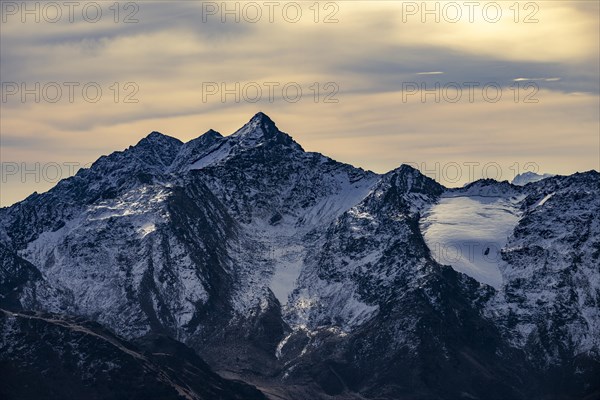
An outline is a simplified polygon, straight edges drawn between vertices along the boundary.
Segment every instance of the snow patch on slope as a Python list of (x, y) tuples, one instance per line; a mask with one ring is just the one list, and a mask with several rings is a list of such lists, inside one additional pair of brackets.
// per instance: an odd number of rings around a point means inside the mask
[[(78, 217), (67, 222), (55, 232), (44, 232), (19, 253), (22, 257), (38, 266), (44, 278), (54, 286), (66, 288), (72, 296), (78, 313), (98, 320), (112, 327), (120, 327), (119, 333), (126, 337), (144, 334), (148, 328), (143, 310), (128, 305), (129, 299), (143, 292), (143, 281), (153, 281), (162, 298), (162, 305), (153, 290), (149, 295), (154, 310), (167, 309), (179, 327), (183, 326), (191, 320), (198, 305), (208, 300), (208, 294), (194, 264), (184, 246), (172, 236), (165, 242), (162, 235), (169, 214), (166, 204), (171, 192), (169, 188), (160, 186), (140, 186), (114, 199), (107, 199), (88, 206)], [(167, 280), (158, 279), (169, 272), (174, 278)], [(168, 249), (168, 256), (164, 251), (165, 245)]]
[(302, 268), (305, 247), (293, 244), (287, 246), (283, 246), (272, 250), (273, 252), (272, 256), (275, 263), (275, 269), (273, 273), (269, 287), (279, 301), (281, 305), (285, 305), (288, 301), (288, 297), (296, 286), (296, 282)]
[(314, 206), (307, 210), (298, 221), (303, 225), (314, 226), (327, 224), (362, 201), (370, 192), (379, 179), (376, 175), (362, 179), (356, 182), (351, 182), (344, 171), (340, 171), (331, 178), (331, 187), (336, 188), (334, 193), (319, 200)]
[(467, 196), (447, 195), (441, 198), (439, 202), (426, 211), (424, 217), (421, 221), (421, 228), (424, 238), (434, 257), (439, 263), (452, 266), (456, 271), (464, 273), (483, 283), (490, 285), (498, 289), (502, 286), (503, 279), (499, 266), (502, 261), (500, 252), (506, 245), (508, 239), (520, 219), (520, 213), (516, 205), (518, 199), (495, 196), (483, 196), (471, 195)]
[(555, 193), (554, 192), (547, 195), (534, 206), (534, 208), (540, 207), (544, 205)]
[(192, 163), (189, 168), (191, 170), (197, 169), (201, 169), (206, 167), (217, 163), (225, 159), (230, 155), (232, 149), (229, 142), (225, 142), (224, 144), (213, 151)]

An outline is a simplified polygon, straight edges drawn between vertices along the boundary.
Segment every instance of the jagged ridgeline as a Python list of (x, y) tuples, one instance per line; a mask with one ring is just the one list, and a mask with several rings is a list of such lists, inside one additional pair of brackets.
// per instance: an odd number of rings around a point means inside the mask
[[(129, 149), (101, 157), (92, 165), (48, 190), (0, 211), (0, 398), (13, 399), (413, 399), (599, 399), (600, 395), (600, 173), (593, 171), (566, 176), (537, 176), (518, 185), (486, 180), (458, 189), (448, 189), (406, 165), (381, 175), (305, 150), (260, 112), (229, 137), (212, 130), (186, 143), (154, 131)], [(438, 251), (441, 246), (483, 242), (482, 256), (447, 259)]]

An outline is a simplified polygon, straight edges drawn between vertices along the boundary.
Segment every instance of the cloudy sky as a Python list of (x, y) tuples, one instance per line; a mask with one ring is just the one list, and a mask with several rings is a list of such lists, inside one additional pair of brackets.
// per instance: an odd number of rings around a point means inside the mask
[(2, 85), (0, 154), (2, 165), (0, 205), (9, 205), (35, 191), (45, 191), (76, 168), (113, 151), (123, 149), (155, 130), (187, 141), (212, 128), (227, 136), (242, 125), (259, 110), (268, 114), (282, 130), (292, 135), (305, 149), (382, 173), (407, 162), (450, 187), (484, 176), (511, 180), (516, 173), (528, 170), (565, 174), (600, 168), (600, 140), (599, 1), (501, 2), (418, 2), (356, 1), (243, 2), (150, 1), (126, 2), (77, 2), (68, 7), (62, 2), (2, 2), (0, 69)]

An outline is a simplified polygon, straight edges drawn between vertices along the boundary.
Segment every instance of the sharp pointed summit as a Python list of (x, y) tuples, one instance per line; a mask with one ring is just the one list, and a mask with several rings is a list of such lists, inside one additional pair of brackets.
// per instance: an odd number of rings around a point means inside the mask
[(241, 128), (234, 133), (231, 137), (250, 137), (258, 139), (259, 138), (270, 138), (276, 135), (279, 131), (277, 127), (273, 121), (265, 114), (261, 112), (258, 112)]
[(264, 122), (269, 122), (274, 125), (274, 123), (270, 117), (261, 111), (258, 111), (251, 119), (251, 121), (255, 121), (253, 120)]
[(278, 129), (274, 121), (268, 116), (262, 112), (258, 112), (241, 128), (231, 135), (232, 139), (236, 140), (239, 145), (245, 147), (254, 147), (267, 142), (277, 143), (290, 146), (291, 145), (297, 146), (300, 149), (302, 149), (300, 145), (293, 140), (292, 137)]

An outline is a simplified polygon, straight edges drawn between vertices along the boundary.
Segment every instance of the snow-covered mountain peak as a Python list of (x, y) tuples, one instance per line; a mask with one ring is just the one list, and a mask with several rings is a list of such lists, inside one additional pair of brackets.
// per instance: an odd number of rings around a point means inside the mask
[(220, 146), (225, 139), (220, 133), (210, 128), (208, 131), (198, 137), (183, 144), (169, 169), (170, 172), (176, 172), (186, 170), (194, 163), (208, 154)]
[(265, 114), (261, 112), (258, 112), (245, 125), (230, 136), (230, 139), (234, 141), (239, 145), (245, 147), (253, 147), (261, 145), (267, 142), (276, 143), (300, 149), (302, 149), (300, 145), (295, 142), (292, 137), (285, 133), (280, 131), (272, 120)]
[(174, 157), (183, 143), (183, 142), (178, 139), (161, 133), (157, 131), (153, 131), (141, 140), (135, 145), (130, 147), (123, 152), (123, 156), (134, 156), (138, 158), (142, 157), (143, 159), (147, 155), (152, 158), (157, 158), (159, 159), (154, 161), (160, 161), (160, 164), (167, 166), (172, 162)]
[(259, 111), (251, 118), (251, 122), (254, 121), (256, 121), (260, 123), (269, 123), (273, 125), (275, 125), (271, 118), (263, 112)]
[[(201, 151), (195, 151), (200, 155), (183, 166), (189, 169), (200, 169), (217, 164), (249, 150), (277, 147), (277, 151), (292, 152), (304, 153), (304, 149), (287, 134), (279, 130), (275, 124), (266, 114), (259, 112), (250, 119), (249, 122), (232, 134), (226, 137), (218, 136), (214, 133), (207, 133), (197, 140), (202, 138), (207, 135), (211, 140), (201, 144)], [(194, 141), (184, 144), (184, 149), (190, 145)]]
[(536, 182), (554, 176), (553, 174), (543, 173), (545, 174), (539, 174), (532, 172), (528, 171), (517, 175), (511, 182), (513, 185), (522, 186), (532, 182)]
[[(136, 144), (121, 151), (116, 151), (95, 161), (89, 169), (80, 169), (76, 175), (88, 184), (92, 184), (97, 187), (103, 186), (100, 182), (120, 185), (135, 175), (143, 180), (148, 181), (151, 175), (160, 175), (172, 164), (184, 144), (178, 139), (153, 131)], [(60, 182), (56, 187), (61, 187), (64, 183)], [(146, 177), (139, 174), (151, 174)]]
[(231, 135), (232, 139), (234, 137), (240, 138), (253, 136), (257, 138), (264, 137), (271, 137), (279, 131), (275, 124), (265, 113), (259, 112), (252, 117), (244, 126)]
[(142, 147), (142, 148), (159, 146), (178, 147), (184, 144), (179, 139), (163, 134), (157, 131), (153, 131), (138, 142), (135, 146), (131, 146), (130, 148), (135, 147)]

